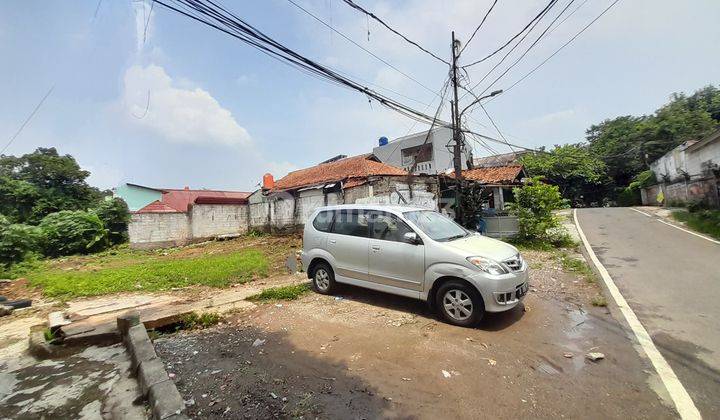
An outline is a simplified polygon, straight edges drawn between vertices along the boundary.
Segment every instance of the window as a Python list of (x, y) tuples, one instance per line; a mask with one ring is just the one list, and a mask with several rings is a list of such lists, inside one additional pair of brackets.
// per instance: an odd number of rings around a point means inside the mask
[(375, 239), (399, 242), (404, 242), (404, 234), (413, 231), (410, 227), (396, 216), (394, 215), (382, 212), (373, 212), (370, 217), (372, 222), (371, 225), (371, 238)]
[(333, 225), (332, 232), (338, 234), (362, 237), (368, 237), (368, 223), (367, 212), (364, 210), (340, 210), (337, 214)]
[(410, 165), (410, 166), (414, 163), (422, 163), (431, 161), (433, 157), (433, 143), (425, 143), (420, 145), (406, 148), (401, 150), (401, 165)]
[(315, 229), (322, 232), (328, 232), (332, 223), (334, 213), (331, 211), (320, 211), (312, 223)]
[(450, 219), (434, 211), (411, 211), (403, 213), (406, 219), (413, 223), (432, 239), (438, 241), (449, 241), (467, 236), (470, 233), (465, 229)]

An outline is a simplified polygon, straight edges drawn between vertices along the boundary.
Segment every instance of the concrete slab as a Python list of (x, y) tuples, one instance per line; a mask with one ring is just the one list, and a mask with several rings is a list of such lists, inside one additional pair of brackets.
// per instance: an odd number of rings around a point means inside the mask
[(219, 289), (210, 296), (190, 301), (186, 295), (169, 293), (150, 295), (146, 294), (138, 295), (106, 297), (71, 302), (63, 320), (55, 316), (48, 322), (57, 325), (66, 345), (85, 345), (101, 343), (109, 344), (119, 342), (121, 337), (117, 327), (117, 317), (130, 311), (137, 313), (145, 328), (152, 329), (178, 322), (187, 314), (192, 312), (201, 313), (211, 312), (222, 313), (234, 310), (254, 307), (254, 303), (244, 300), (248, 297), (268, 288), (300, 283), (308, 280), (301, 273), (254, 284), (250, 283), (231, 289)]

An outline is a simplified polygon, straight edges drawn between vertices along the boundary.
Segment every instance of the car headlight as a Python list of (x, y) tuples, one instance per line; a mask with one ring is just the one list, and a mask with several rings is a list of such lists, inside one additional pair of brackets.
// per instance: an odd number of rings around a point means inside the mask
[(506, 274), (508, 273), (507, 269), (497, 262), (491, 259), (483, 257), (477, 256), (469, 257), (468, 256), (467, 261), (474, 265), (484, 272), (495, 275)]

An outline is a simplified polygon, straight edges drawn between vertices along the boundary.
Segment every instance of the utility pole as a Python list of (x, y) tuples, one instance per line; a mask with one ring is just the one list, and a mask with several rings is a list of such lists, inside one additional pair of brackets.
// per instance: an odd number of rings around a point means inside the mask
[(452, 33), (452, 70), (452, 81), (454, 98), (451, 109), (452, 113), (453, 137), (454, 142), (453, 151), (453, 160), (455, 180), (456, 181), (455, 190), (455, 218), (458, 223), (463, 224), (464, 220), (464, 216), (462, 210), (462, 151), (462, 135), (460, 125), (460, 115), (458, 107), (458, 90), (457, 65), (459, 41), (455, 39), (454, 30)]

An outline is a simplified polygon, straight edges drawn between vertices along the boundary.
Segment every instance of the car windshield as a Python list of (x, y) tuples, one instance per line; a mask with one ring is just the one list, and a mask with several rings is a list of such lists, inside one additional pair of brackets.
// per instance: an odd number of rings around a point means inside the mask
[(437, 212), (428, 210), (426, 211), (412, 211), (403, 213), (404, 217), (419, 228), (432, 239), (436, 241), (447, 241), (461, 238), (469, 235), (468, 231), (447, 217)]

